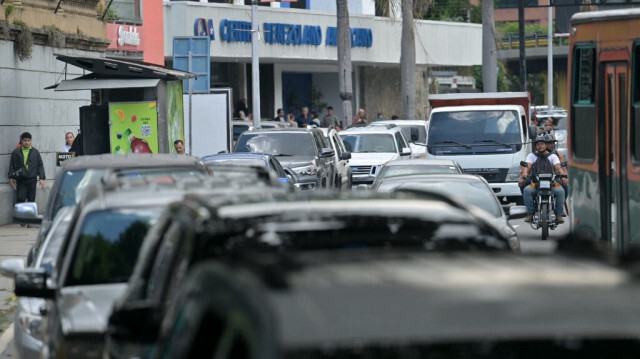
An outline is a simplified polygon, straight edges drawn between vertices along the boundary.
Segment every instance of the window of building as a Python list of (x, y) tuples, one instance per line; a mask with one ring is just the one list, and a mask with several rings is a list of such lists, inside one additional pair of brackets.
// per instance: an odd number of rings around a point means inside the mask
[(573, 82), (572, 80), (571, 123), (571, 145), (574, 156), (577, 160), (592, 161), (595, 159), (597, 136), (596, 128), (597, 124), (595, 104), (595, 47), (590, 44), (588, 45), (580, 45), (574, 48), (572, 70)]
[(138, 24), (142, 24), (141, 11), (141, 0), (114, 0), (111, 4), (110, 9), (114, 14), (117, 17), (116, 22), (122, 22)]

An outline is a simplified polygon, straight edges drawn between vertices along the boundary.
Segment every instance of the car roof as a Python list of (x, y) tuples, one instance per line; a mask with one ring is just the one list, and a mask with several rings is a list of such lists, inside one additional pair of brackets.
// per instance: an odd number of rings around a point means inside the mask
[(386, 183), (393, 182), (455, 182), (453, 181), (462, 182), (487, 182), (484, 178), (480, 176), (469, 174), (424, 174), (408, 175), (388, 177), (382, 178), (381, 181)]
[(436, 159), (397, 159), (399, 160), (390, 161), (385, 164), (386, 167), (391, 166), (414, 165), (420, 165), (424, 166), (433, 165), (447, 165), (451, 166), (451, 165), (455, 166), (458, 164), (454, 160)]
[(338, 255), (333, 252), (300, 253), (292, 259), (296, 269), (285, 272), (285, 288), (267, 287), (268, 306), (273, 308), (284, 348), (359, 346), (386, 343), (423, 343), (482, 340), (500, 340), (591, 337), (614, 338), (618, 337), (637, 338), (640, 334), (640, 312), (636, 311), (640, 284), (626, 272), (594, 260), (556, 255), (517, 256), (509, 253), (459, 252), (455, 254), (404, 252), (397, 253), (344, 251)]
[(495, 111), (514, 110), (516, 111), (525, 109), (520, 105), (465, 105), (461, 106), (448, 106), (440, 107), (432, 109), (431, 113), (446, 112), (457, 112), (480, 111), (492, 110)]
[(232, 153), (225, 153), (210, 155), (202, 157), (202, 159), (206, 165), (208, 161), (212, 161), (224, 159), (247, 159), (266, 160), (270, 157), (272, 157), (271, 155), (262, 153), (242, 152), (236, 152)]
[(246, 133), (251, 133), (249, 134), (258, 133), (309, 133), (315, 130), (316, 131), (321, 131), (315, 128), (262, 128), (260, 129), (253, 129), (249, 131), (243, 132), (243, 134)]
[(404, 119), (401, 119), (397, 120), (390, 120), (376, 121), (370, 124), (374, 126), (378, 124), (383, 125), (390, 124), (394, 124), (398, 126), (407, 125), (417, 125), (426, 126), (428, 123), (428, 121), (420, 120)]
[(200, 159), (196, 157), (188, 155), (170, 154), (137, 154), (127, 154), (117, 155), (113, 154), (85, 155), (72, 158), (64, 162), (63, 170), (80, 170), (98, 168), (104, 169), (161, 167), (191, 167), (204, 169), (204, 165)]
[(352, 127), (347, 129), (340, 132), (339, 135), (359, 134), (372, 133), (385, 133), (389, 134), (397, 132), (401, 133), (401, 129), (398, 127), (393, 127), (389, 128), (385, 126), (360, 126), (356, 127)]

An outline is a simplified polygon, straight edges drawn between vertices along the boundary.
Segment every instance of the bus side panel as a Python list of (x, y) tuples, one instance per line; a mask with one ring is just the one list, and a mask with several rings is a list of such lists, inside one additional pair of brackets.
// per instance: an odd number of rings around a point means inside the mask
[(570, 193), (571, 193), (570, 210), (572, 220), (573, 218), (572, 228), (572, 232), (584, 238), (595, 239), (599, 239), (601, 234), (600, 215), (600, 187), (597, 173), (576, 167), (568, 167), (569, 178), (572, 178)]

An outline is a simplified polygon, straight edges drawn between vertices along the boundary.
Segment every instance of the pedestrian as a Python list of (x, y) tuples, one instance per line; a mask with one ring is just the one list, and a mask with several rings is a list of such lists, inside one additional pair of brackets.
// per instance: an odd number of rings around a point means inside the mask
[(65, 135), (65, 144), (63, 147), (62, 152), (69, 152), (70, 149), (73, 143), (75, 138), (73, 133), (71, 132), (67, 132)]
[(174, 141), (174, 148), (177, 154), (185, 154), (184, 142), (180, 139), (178, 139)]
[(304, 107), (302, 108), (302, 112), (301, 114), (296, 120), (298, 127), (302, 128), (306, 127), (311, 124), (312, 120), (312, 118), (310, 114), (309, 115), (309, 111), (308, 107)]
[(42, 159), (38, 150), (32, 146), (32, 137), (29, 132), (25, 132), (20, 135), (21, 147), (13, 150), (10, 158), (9, 171), (9, 183), (11, 187), (17, 191), (17, 203), (26, 202), (35, 202), (36, 190), (36, 184), (39, 182), (41, 188), (45, 190), (45, 180), (46, 178)]
[(317, 112), (316, 111), (312, 111), (312, 120), (311, 124), (317, 126), (315, 127), (320, 127), (321, 125), (321, 120), (320, 120)]
[(286, 122), (286, 120), (283, 109), (282, 108), (278, 108), (280, 109), (277, 109), (277, 113), (275, 119), (274, 117), (273, 121), (280, 122)]
[(298, 127), (298, 125), (293, 114), (291, 113), (289, 113), (286, 118), (286, 122), (288, 127)]
[(377, 116), (374, 120), (374, 122), (380, 121), (384, 121), (385, 119), (383, 117), (383, 113), (378, 111)]
[(236, 118), (245, 118), (239, 114), (241, 110), (246, 115), (249, 111), (247, 104), (247, 99), (245, 98), (241, 98), (236, 105), (235, 111), (234, 114)]
[(357, 113), (354, 117), (352, 123), (354, 125), (365, 125), (367, 124), (365, 110), (362, 108), (360, 108)]
[(326, 128), (339, 126), (339, 124), (338, 120), (334, 113), (334, 110), (332, 106), (328, 106), (327, 109), (327, 114), (323, 117), (321, 125), (321, 127), (326, 127)]

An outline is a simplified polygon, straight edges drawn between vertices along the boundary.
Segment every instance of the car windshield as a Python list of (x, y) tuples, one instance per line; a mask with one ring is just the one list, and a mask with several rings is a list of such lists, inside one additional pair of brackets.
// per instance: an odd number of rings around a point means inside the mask
[(52, 194), (53, 206), (53, 210), (50, 218), (53, 219), (59, 210), (63, 207), (76, 205), (85, 189), (90, 185), (99, 181), (102, 177), (106, 170), (104, 169), (88, 169), (86, 170), (78, 170), (66, 171), (59, 175), (60, 186), (58, 187), (58, 191)]
[(245, 133), (240, 136), (236, 145), (235, 152), (243, 152), (264, 153), (276, 156), (316, 156), (316, 146), (310, 134), (305, 132), (295, 133), (271, 132), (269, 133)]
[(480, 111), (440, 112), (433, 113), (430, 121), (428, 138), (429, 152), (436, 155), (483, 153), (515, 153), (522, 148), (518, 113), (514, 111), (478, 110)]
[(342, 141), (346, 144), (347, 148), (351, 148), (351, 152), (360, 153), (374, 153), (397, 152), (396, 149), (393, 135), (387, 134), (348, 134), (346, 135), (341, 135)]
[(379, 175), (381, 178), (398, 176), (411, 175), (438, 174), (451, 174), (460, 173), (457, 166), (451, 165), (391, 165), (383, 167), (383, 168)]
[(77, 243), (73, 255), (69, 273), (65, 285), (87, 285), (126, 282), (131, 274), (142, 242), (148, 230), (162, 212), (159, 205), (157, 208), (135, 208), (112, 210), (96, 211), (87, 215), (81, 227)]

